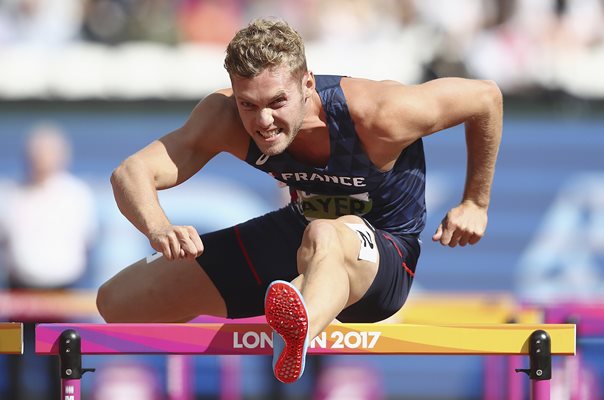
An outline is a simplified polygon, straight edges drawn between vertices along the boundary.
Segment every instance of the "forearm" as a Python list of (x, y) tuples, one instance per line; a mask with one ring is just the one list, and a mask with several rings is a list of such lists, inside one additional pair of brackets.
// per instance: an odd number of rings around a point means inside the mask
[(113, 173), (111, 177), (111, 182), (115, 199), (118, 207), (124, 216), (140, 231), (145, 235), (149, 237), (150, 232), (156, 231), (171, 224), (160, 206), (153, 176), (144, 164), (136, 159), (130, 158), (122, 163)]
[(470, 201), (482, 208), (488, 208), (490, 200), (490, 194), (502, 132), (503, 107), (501, 93), (495, 85), (483, 99), (485, 103), (485, 111), (466, 121), (467, 165), (466, 182), (463, 197), (463, 202)]

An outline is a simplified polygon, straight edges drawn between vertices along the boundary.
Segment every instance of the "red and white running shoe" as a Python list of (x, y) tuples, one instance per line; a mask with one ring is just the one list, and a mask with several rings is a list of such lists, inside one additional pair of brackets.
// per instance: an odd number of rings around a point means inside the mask
[(265, 310), (266, 320), (273, 330), (273, 370), (276, 378), (280, 381), (286, 383), (293, 383), (301, 377), (304, 371), (306, 354), (309, 345), (308, 316), (305, 303), (298, 289), (289, 282), (277, 280), (271, 283), (268, 288), (265, 297)]

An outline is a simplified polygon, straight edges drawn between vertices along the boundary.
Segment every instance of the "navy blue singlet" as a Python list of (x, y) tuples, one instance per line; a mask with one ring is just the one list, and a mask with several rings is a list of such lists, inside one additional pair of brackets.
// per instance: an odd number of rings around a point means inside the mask
[(286, 152), (275, 156), (267, 157), (262, 154), (252, 139), (245, 161), (256, 168), (266, 172), (290, 187), (292, 200), (299, 212), (309, 220), (320, 218), (336, 218), (343, 215), (353, 214), (363, 217), (375, 227), (397, 235), (419, 235), (423, 229), (426, 221), (425, 190), (425, 160), (422, 140), (420, 139), (410, 145), (402, 152), (391, 170), (383, 172), (376, 168), (368, 158), (359, 139), (349, 113), (345, 97), (340, 84), (341, 76), (316, 75), (316, 89), (320, 97), (326, 115), (330, 138), (330, 156), (326, 168), (318, 168), (306, 165), (296, 160)]

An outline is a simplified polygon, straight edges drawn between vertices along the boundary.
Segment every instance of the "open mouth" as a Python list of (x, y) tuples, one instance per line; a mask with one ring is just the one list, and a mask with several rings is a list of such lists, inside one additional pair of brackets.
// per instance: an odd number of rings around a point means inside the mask
[(276, 129), (270, 129), (272, 130), (261, 132), (263, 131), (257, 131), (257, 133), (261, 136), (266, 139), (271, 139), (275, 137), (279, 134), (283, 132), (283, 130), (279, 128), (274, 128)]

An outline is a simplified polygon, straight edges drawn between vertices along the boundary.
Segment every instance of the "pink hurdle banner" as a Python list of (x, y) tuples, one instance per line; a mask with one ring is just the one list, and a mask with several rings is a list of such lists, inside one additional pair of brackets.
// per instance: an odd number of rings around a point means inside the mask
[[(545, 328), (552, 338), (552, 354), (571, 355), (575, 353), (575, 324), (475, 324), (453, 325), (373, 324), (333, 324), (311, 342), (309, 353), (320, 354), (477, 354), (528, 354), (528, 337), (536, 330)], [(185, 324), (39, 324), (36, 328), (36, 354), (59, 354), (57, 340), (63, 331), (70, 329), (76, 330), (81, 337), (81, 354), (158, 354), (263, 355), (272, 354), (272, 338), (270, 326), (263, 324), (225, 324), (219, 323)]]

